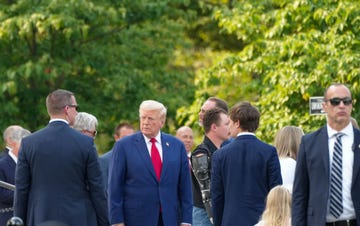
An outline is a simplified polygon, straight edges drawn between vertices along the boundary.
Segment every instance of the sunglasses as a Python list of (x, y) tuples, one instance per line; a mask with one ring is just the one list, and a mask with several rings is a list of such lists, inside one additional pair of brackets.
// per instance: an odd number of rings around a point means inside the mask
[(79, 105), (66, 105), (66, 106), (75, 108), (76, 111), (80, 110), (79, 109)]
[(332, 106), (338, 106), (340, 103), (342, 101), (344, 105), (348, 105), (352, 104), (352, 99), (349, 97), (342, 98), (334, 97), (336, 98), (332, 98), (325, 101), (329, 101), (330, 102)]

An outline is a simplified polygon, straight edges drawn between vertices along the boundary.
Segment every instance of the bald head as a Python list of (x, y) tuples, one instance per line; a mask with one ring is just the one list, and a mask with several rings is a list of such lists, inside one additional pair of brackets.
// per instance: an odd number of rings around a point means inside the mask
[(190, 127), (186, 126), (181, 126), (176, 132), (176, 137), (184, 143), (187, 153), (190, 153), (192, 149), (194, 142), (193, 131)]

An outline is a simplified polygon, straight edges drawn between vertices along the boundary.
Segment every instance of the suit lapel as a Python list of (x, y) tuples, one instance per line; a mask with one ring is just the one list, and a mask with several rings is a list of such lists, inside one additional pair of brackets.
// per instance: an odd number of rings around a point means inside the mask
[(135, 143), (137, 151), (139, 154), (146, 167), (150, 172), (153, 178), (157, 181), (157, 179), (154, 168), (152, 164), (151, 160), (144, 137), (143, 137), (142, 133), (138, 133), (137, 137), (136, 138), (136, 143)]
[(354, 142), (352, 147), (354, 154), (353, 169), (352, 184), (354, 184), (354, 182), (358, 176), (360, 168), (360, 131), (356, 129), (354, 129)]
[(168, 166), (169, 153), (170, 154), (171, 154), (170, 150), (171, 146), (170, 143), (167, 138), (162, 132), (161, 135), (161, 141), (163, 158), (162, 161), (162, 170), (160, 180), (165, 176), (166, 170)]
[(326, 178), (330, 178), (330, 172), (329, 153), (329, 144), (328, 146), (329, 140), (327, 131), (327, 127), (325, 125), (321, 130), (319, 136), (320, 136), (318, 140), (323, 141), (321, 142), (317, 142), (315, 141), (318, 146), (317, 148), (320, 150), (320, 154), (322, 158), (324, 168), (325, 176)]

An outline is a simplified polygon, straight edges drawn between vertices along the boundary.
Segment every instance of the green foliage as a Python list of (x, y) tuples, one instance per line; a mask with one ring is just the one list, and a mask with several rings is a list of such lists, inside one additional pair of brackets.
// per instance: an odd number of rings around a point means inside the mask
[[(197, 123), (200, 106), (210, 96), (216, 96), (228, 101), (230, 106), (241, 100), (251, 101), (260, 109), (262, 116), (258, 136), (267, 141), (272, 141), (276, 131), (286, 125), (299, 125), (308, 133), (325, 123), (324, 116), (309, 116), (308, 104), (310, 96), (321, 96), (328, 85), (335, 82), (347, 83), (352, 92), (355, 101), (359, 101), (360, 2), (343, 0), (294, 0), (255, 0), (251, 1), (213, 0), (164, 0), (160, 1), (146, 0), (134, 1), (94, 0), (90, 1), (80, 0), (2, 0), (0, 4), (0, 76), (1, 130), (11, 124), (19, 124), (33, 131), (44, 126), (48, 118), (45, 107), (45, 97), (52, 89), (63, 88), (75, 92), (81, 110), (94, 114), (100, 121), (97, 143), (102, 153), (111, 147), (113, 127), (120, 121), (129, 121), (137, 126), (138, 121), (138, 106), (144, 99), (156, 99), (168, 106), (168, 120), (164, 131), (173, 132), (178, 127), (185, 124), (193, 127), (198, 135), (202, 133)], [(355, 102), (353, 116), (358, 119), (360, 115)]]
[[(309, 97), (314, 96), (322, 96), (325, 88), (330, 84), (338, 82), (348, 84), (355, 100), (359, 100), (359, 68), (360, 64), (359, 45), (360, 35), (359, 31), (360, 3), (356, 1), (327, 0), (319, 1), (295, 0), (297, 1), (274, 0), (262, 1), (240, 1), (231, 8), (224, 5), (214, 11), (214, 17), (223, 31), (236, 36), (246, 45), (240, 52), (229, 55), (203, 73), (197, 75), (197, 79), (202, 81), (198, 86), (197, 96), (204, 97), (214, 95), (224, 98), (231, 104), (241, 100), (247, 100), (252, 102), (260, 109), (262, 116), (258, 136), (267, 141), (272, 141), (277, 130), (286, 125), (297, 125), (302, 127), (305, 132), (313, 131), (325, 123), (324, 116), (309, 116)], [(354, 104), (354, 115), (357, 119), (359, 115)], [(194, 102), (193, 106), (199, 106), (199, 102)]]
[(46, 125), (48, 118), (45, 107), (45, 98), (49, 92), (58, 88), (63, 88), (75, 92), (81, 110), (94, 114), (99, 120), (99, 140), (101, 152), (108, 150), (112, 142), (113, 127), (120, 121), (128, 121), (136, 125), (138, 120), (138, 106), (144, 99), (155, 99), (164, 103), (169, 109), (169, 125), (166, 130), (174, 123), (176, 109), (190, 101), (194, 88), (192, 84), (193, 74), (188, 67), (176, 67), (174, 54), (179, 49), (188, 49), (192, 44), (184, 37), (184, 26), (188, 18), (193, 17), (190, 10), (178, 9), (187, 5), (187, 1), (153, 1), (149, 0), (135, 1), (124, 1), (46, 0), (34, 1), (20, 0), (15, 2), (1, 3), (0, 18), (0, 85), (1, 95), (0, 100), (3, 106), (0, 110), (2, 120), (0, 124), (1, 131), (10, 124), (19, 124), (33, 131)]

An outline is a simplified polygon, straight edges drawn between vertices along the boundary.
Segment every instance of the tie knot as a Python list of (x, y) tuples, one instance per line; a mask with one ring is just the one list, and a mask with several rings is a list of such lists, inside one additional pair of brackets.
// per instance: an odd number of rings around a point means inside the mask
[(152, 144), (155, 144), (157, 140), (155, 138), (151, 138), (150, 141)]
[(344, 133), (340, 132), (336, 133), (334, 136), (338, 139), (342, 138), (341, 137), (345, 135)]

